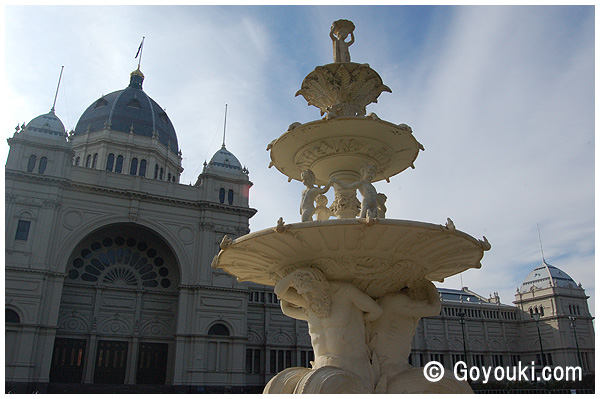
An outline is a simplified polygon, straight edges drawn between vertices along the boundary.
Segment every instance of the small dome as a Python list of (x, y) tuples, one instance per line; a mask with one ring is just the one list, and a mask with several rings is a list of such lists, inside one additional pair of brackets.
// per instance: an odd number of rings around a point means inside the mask
[(538, 289), (542, 289), (552, 287), (562, 287), (566, 288), (570, 286), (574, 288), (578, 286), (572, 278), (563, 271), (556, 267), (548, 264), (544, 261), (541, 265), (535, 268), (526, 278), (523, 282), (520, 288), (520, 292), (525, 292), (530, 290), (534, 286)]
[(158, 140), (173, 151), (178, 153), (178, 142), (174, 127), (166, 113), (158, 104), (143, 91), (142, 86), (144, 76), (138, 68), (130, 74), (130, 83), (127, 88), (102, 96), (89, 106), (79, 119), (74, 132), (75, 136), (102, 130), (106, 128), (127, 133), (133, 132), (133, 134), (151, 138), (154, 134), (158, 135)]
[(59, 138), (65, 141), (66, 133), (64, 126), (60, 119), (56, 115), (52, 109), (49, 113), (38, 116), (30, 121), (26, 126), (23, 132), (31, 134), (36, 136), (50, 138)]
[(241, 164), (237, 158), (229, 151), (226, 148), (224, 144), (221, 149), (216, 152), (211, 159), (206, 168), (206, 171), (214, 173), (225, 172), (231, 174), (246, 174), (247, 172), (245, 168), (242, 168)]

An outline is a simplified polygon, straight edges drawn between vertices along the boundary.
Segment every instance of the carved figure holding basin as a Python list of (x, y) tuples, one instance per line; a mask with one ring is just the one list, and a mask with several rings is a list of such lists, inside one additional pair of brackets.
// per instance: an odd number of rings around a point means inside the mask
[(310, 335), (315, 357), (313, 369), (330, 366), (339, 368), (357, 375), (367, 387), (372, 388), (375, 378), (366, 341), (365, 322), (377, 319), (382, 313), (381, 307), (370, 297), (359, 290), (352, 284), (340, 281), (328, 281), (318, 268), (309, 267), (298, 269), (281, 279), (276, 285), (274, 291), (278, 295), (283, 313), (294, 318), (308, 321)]
[(331, 182), (322, 188), (314, 185), (315, 179), (314, 173), (310, 170), (306, 170), (301, 173), (301, 180), (306, 187), (303, 191), (300, 208), (301, 218), (302, 222), (312, 221), (312, 217), (315, 212), (315, 200), (318, 196), (326, 193), (331, 186)]
[[(333, 55), (335, 63), (350, 62), (349, 46), (354, 43), (354, 36), (353, 32), (355, 28), (354, 24), (348, 20), (336, 20), (332, 25), (330, 31), (330, 36), (333, 42)], [(345, 40), (349, 34), (351, 36), (351, 40), (347, 42)]]

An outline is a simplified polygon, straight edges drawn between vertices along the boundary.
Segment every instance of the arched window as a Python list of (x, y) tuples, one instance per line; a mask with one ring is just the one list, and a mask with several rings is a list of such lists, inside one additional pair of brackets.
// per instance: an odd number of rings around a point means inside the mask
[(233, 203), (234, 198), (234, 194), (233, 190), (230, 189), (228, 192), (228, 202), (231, 206)]
[(117, 158), (115, 168), (115, 172), (118, 173), (122, 173), (122, 171), (123, 163), (124, 159), (122, 155), (118, 155)]
[(540, 312), (541, 316), (544, 316), (544, 309), (541, 305), (540, 307)]
[(145, 159), (143, 159), (140, 161), (139, 176), (145, 177), (146, 172), (147, 162)]
[(221, 324), (215, 324), (208, 330), (208, 335), (219, 336), (229, 336), (230, 334), (229, 330), (225, 325)]
[(160, 168), (159, 179), (162, 180), (163, 180), (164, 169), (162, 168)]
[(27, 169), (28, 172), (32, 172), (34, 170), (37, 158), (36, 155), (31, 155), (28, 162)]
[(86, 159), (86, 162), (85, 167), (88, 168), (90, 167), (91, 163), (91, 155), (88, 155)]
[(131, 163), (130, 171), (130, 175), (136, 176), (135, 175), (137, 174), (138, 160), (137, 158), (132, 158)]
[(529, 311), (531, 316), (533, 316), (533, 312), (534, 313), (532, 308), (530, 308)]
[(171, 181), (171, 173), (169, 172), (168, 174), (167, 181)]
[(225, 199), (225, 190), (224, 188), (220, 188), (219, 193), (219, 199), (220, 203), (224, 203)]
[(21, 322), (18, 313), (11, 309), (5, 309), (5, 323), (13, 323), (18, 324)]
[(92, 168), (95, 169), (97, 167), (98, 153), (95, 153), (93, 157)]
[(79, 166), (80, 162), (80, 157), (78, 156), (75, 161), (75, 166)]
[(579, 315), (580, 315), (580, 312), (579, 305), (576, 305), (576, 314)]
[(112, 172), (114, 164), (114, 158), (115, 158), (113, 153), (110, 153), (108, 156), (106, 166), (106, 170)]
[(206, 367), (208, 371), (227, 371), (230, 369), (229, 364), (230, 350), (230, 335), (229, 330), (224, 324), (214, 324), (208, 331), (209, 338), (206, 347)]
[(40, 174), (44, 174), (45, 171), (47, 166), (47, 159), (46, 157), (42, 157), (40, 160), (38, 168), (38, 173)]
[(158, 176), (159, 167), (157, 163), (155, 166), (154, 177), (155, 180), (156, 178), (157, 180)]
[(569, 306), (569, 314), (573, 314), (572, 304), (571, 306), (571, 304), (567, 305)]

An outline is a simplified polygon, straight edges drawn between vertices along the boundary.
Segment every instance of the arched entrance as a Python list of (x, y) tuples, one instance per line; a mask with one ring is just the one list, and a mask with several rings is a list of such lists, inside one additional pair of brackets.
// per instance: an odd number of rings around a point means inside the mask
[(69, 257), (60, 308), (49, 382), (64, 383), (128, 384), (166, 384), (173, 379), (175, 344), (174, 336), (176, 328), (179, 278), (179, 266), (173, 252), (161, 237), (149, 229), (135, 224), (114, 224), (98, 230), (81, 241)]

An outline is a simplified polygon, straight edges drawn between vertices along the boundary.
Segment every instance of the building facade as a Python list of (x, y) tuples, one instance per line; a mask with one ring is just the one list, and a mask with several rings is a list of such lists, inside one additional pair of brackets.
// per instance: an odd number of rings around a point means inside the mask
[[(249, 220), (257, 211), (249, 207), (250, 174), (224, 144), (205, 165), (194, 186), (180, 183), (182, 157), (174, 127), (165, 111), (142, 90), (144, 76), (139, 69), (131, 73), (128, 87), (96, 99), (81, 116), (74, 130), (68, 133), (53, 110), (18, 128), (8, 142), (10, 149), (6, 165), (5, 232), (5, 372), (7, 392), (73, 392), (104, 388), (108, 392), (136, 392), (147, 386), (167, 392), (260, 392), (269, 379), (284, 368), (295, 366), (309, 367), (313, 355), (306, 323), (283, 316), (272, 288), (239, 281), (210, 265), (225, 234), (233, 238), (249, 233)], [(421, 320), (413, 341), (410, 363), (418, 367), (436, 359), (449, 368), (460, 359), (472, 365), (511, 365), (518, 361), (542, 361), (538, 347), (543, 344), (544, 360), (550, 365), (581, 365), (586, 372), (594, 371), (594, 331), (584, 289), (563, 272), (545, 263), (528, 275), (516, 296), (515, 306), (500, 303), (497, 295), (487, 299), (465, 288), (458, 290), (439, 289), (443, 307), (440, 315)], [(538, 322), (532, 318), (533, 313), (542, 316)]]

